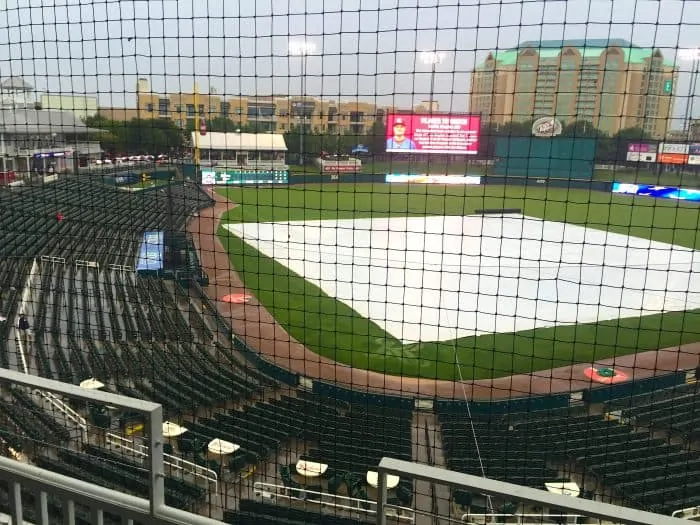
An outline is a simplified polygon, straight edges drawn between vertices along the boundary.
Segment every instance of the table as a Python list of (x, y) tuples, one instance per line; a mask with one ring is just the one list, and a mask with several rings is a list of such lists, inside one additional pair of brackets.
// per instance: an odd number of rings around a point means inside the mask
[(306, 477), (318, 477), (325, 473), (329, 465), (306, 460), (299, 459), (296, 465), (296, 469), (299, 474)]
[(105, 386), (103, 383), (98, 380), (94, 378), (88, 378), (90, 379), (83, 380), (79, 385), (81, 388), (98, 390), (104, 387)]
[(187, 429), (176, 424), (171, 422), (165, 421), (162, 426), (162, 431), (163, 437), (169, 438), (172, 437), (176, 437), (181, 435), (188, 431)]
[(578, 485), (574, 482), (568, 482), (559, 481), (555, 482), (546, 482), (545, 487), (549, 492), (562, 495), (574, 497), (578, 497), (580, 493), (580, 489)]
[[(378, 487), (378, 473), (375, 471), (368, 471), (366, 476), (366, 480), (369, 485), (376, 488)], [(387, 475), (387, 484), (386, 482), (387, 489), (392, 489), (398, 486), (400, 480), (399, 476), (391, 475)]]
[(208, 445), (208, 451), (214, 454), (222, 455), (226, 455), (231, 454), (235, 452), (242, 447), (241, 446), (224, 440), (218, 439), (213, 439)]

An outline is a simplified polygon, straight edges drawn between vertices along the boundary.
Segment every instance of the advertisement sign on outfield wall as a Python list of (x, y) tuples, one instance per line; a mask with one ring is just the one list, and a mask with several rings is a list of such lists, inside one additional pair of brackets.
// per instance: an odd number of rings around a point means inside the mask
[(700, 202), (700, 190), (674, 187), (669, 187), (643, 184), (623, 183), (613, 183), (612, 192), (615, 193), (628, 194), (642, 196), (647, 196), (656, 198), (669, 199)]
[(687, 163), (690, 165), (700, 165), (700, 143), (694, 143), (689, 145), (689, 154)]
[(689, 144), (679, 143), (661, 143), (657, 159), (659, 163), (670, 164), (684, 164), (688, 163)]
[(201, 173), (201, 183), (205, 185), (256, 185), (279, 184), (289, 184), (288, 170), (248, 170), (244, 169), (238, 170), (226, 169), (228, 170), (207, 169), (203, 169)]
[(387, 174), (385, 178), (385, 183), (404, 183), (427, 184), (465, 185), (479, 185), (481, 182), (481, 176), (475, 176), (441, 175), (413, 174)]
[(656, 162), (658, 148), (657, 144), (641, 143), (629, 143), (627, 153), (626, 160), (630, 162)]

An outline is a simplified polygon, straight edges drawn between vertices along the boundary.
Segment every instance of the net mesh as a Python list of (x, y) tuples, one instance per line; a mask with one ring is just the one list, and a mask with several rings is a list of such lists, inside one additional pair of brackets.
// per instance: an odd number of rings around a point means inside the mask
[[(692, 2), (629, 0), (422, 2), (267, 2), (80, 1), (6, 1), (0, 8), (0, 362), (6, 369), (162, 404), (167, 504), (230, 523), (357, 523), (376, 519), (376, 467), (383, 456), (403, 459), (551, 491), (568, 489), (574, 496), (689, 518), (699, 504), (697, 475), (700, 282), (697, 267), (700, 136), (696, 109), (698, 11)], [(149, 497), (147, 422), (140, 414), (5, 383), (0, 393), (0, 455), (130, 494)], [(389, 481), (389, 499), (402, 522), (453, 521), (547, 523), (563, 519), (553, 510), (401, 477)], [(25, 520), (40, 522), (36, 496), (24, 491)], [(57, 523), (67, 512), (64, 501), (50, 495), (47, 515)], [(0, 512), (9, 512), (10, 485), (1, 482)], [(91, 510), (77, 505), (78, 519), (91, 523)]]

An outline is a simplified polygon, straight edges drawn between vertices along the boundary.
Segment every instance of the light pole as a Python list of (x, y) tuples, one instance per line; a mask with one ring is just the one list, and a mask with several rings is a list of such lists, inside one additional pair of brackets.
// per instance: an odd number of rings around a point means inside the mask
[(434, 87), (436, 67), (442, 62), (443, 58), (443, 54), (439, 52), (435, 51), (425, 51), (420, 53), (420, 59), (422, 63), (426, 64), (431, 66), (430, 98), (429, 100), (430, 106), (430, 113), (433, 113), (434, 109), (433, 110), (434, 103), (433, 99), (434, 97)]
[(691, 63), (688, 91), (688, 99), (686, 105), (684, 117), (684, 126), (686, 133), (686, 140), (690, 141), (692, 138), (692, 116), (693, 104), (697, 83), (697, 78), (700, 71), (700, 48), (691, 48), (679, 50), (678, 58), (683, 61)]
[(295, 56), (299, 56), (301, 59), (301, 70), (302, 121), (299, 150), (300, 156), (300, 163), (304, 165), (304, 141), (306, 118), (306, 107), (305, 103), (306, 91), (306, 59), (307, 55), (314, 53), (316, 49), (315, 43), (305, 40), (301, 40), (299, 41), (293, 41), (289, 42), (288, 50), (290, 55)]

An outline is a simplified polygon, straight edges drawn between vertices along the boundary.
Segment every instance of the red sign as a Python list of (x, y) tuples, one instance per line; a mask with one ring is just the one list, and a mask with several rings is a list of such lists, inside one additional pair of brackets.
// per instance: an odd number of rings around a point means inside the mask
[(205, 136), (207, 132), (207, 128), (205, 119), (203, 118), (201, 119), (200, 120), (199, 131), (201, 136)]
[(437, 115), (417, 114), (389, 114), (387, 118), (386, 139), (386, 152), (409, 152), (477, 155), (481, 120), (479, 115), (468, 115), (446, 114)]
[(659, 153), (657, 157), (657, 162), (661, 163), (670, 164), (687, 164), (689, 156), (687, 154), (677, 153)]
[(323, 174), (342, 173), (355, 173), (361, 171), (361, 167), (354, 163), (346, 163), (344, 164), (336, 162), (330, 161), (325, 161), (323, 164)]

